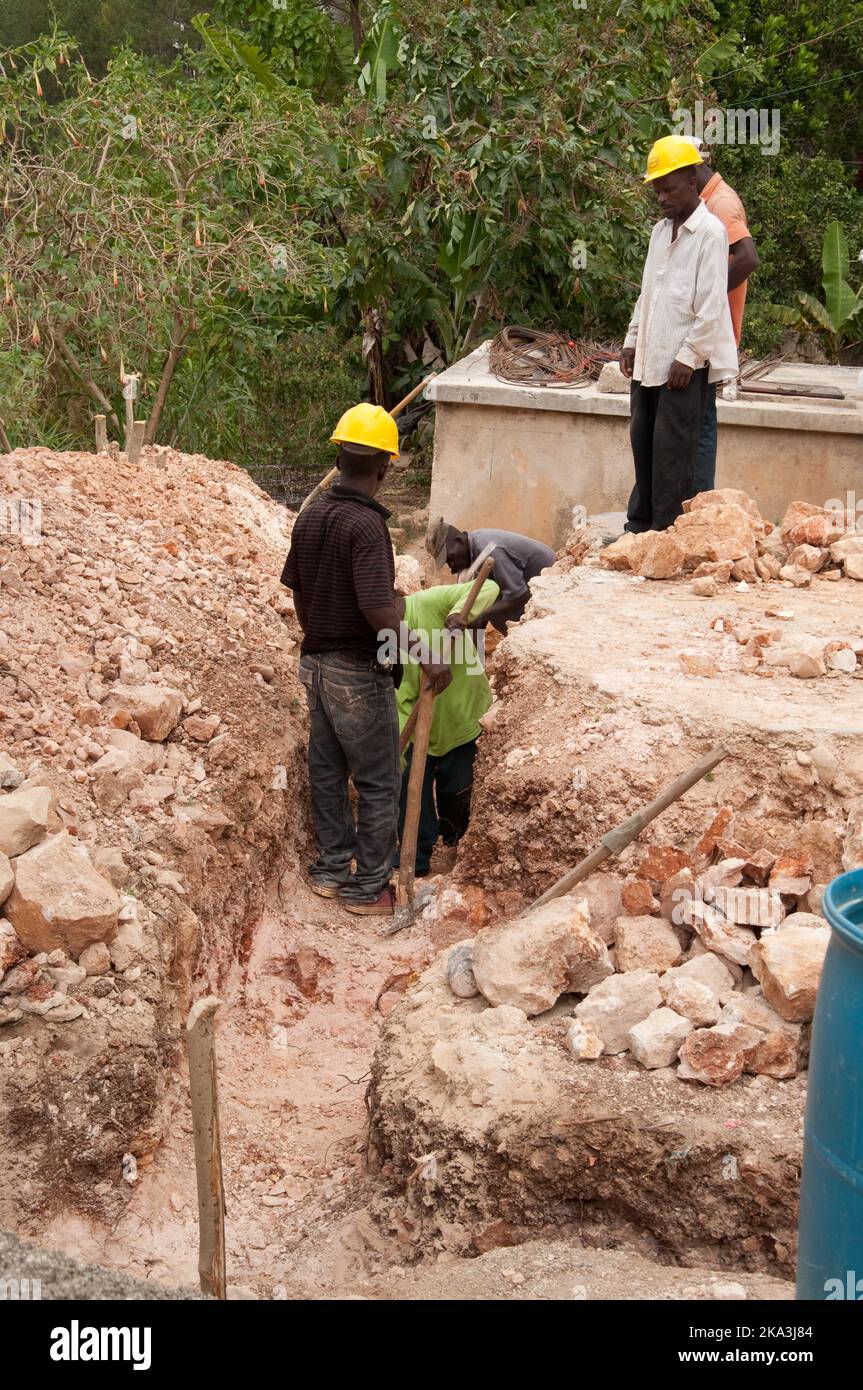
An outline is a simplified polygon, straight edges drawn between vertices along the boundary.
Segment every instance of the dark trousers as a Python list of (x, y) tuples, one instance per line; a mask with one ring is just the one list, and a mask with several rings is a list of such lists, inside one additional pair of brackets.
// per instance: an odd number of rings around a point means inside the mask
[(634, 379), (631, 385), (630, 436), (635, 468), (635, 484), (629, 501), (626, 529), (630, 531), (663, 530), (669, 527), (682, 512), (684, 500), (694, 495), (694, 483), (702, 418), (705, 406), (708, 372), (706, 367), (693, 372), (686, 388), (644, 387)]
[(716, 401), (717, 383), (708, 383), (706, 402), (701, 428), (694, 486), (694, 494), (715, 488), (715, 480), (718, 428)]
[[(376, 898), (390, 879), (396, 848), (398, 800), (400, 778), (399, 731), (395, 692), (392, 679), (375, 671), (373, 662), (361, 662), (342, 652), (302, 656), (298, 674), (306, 689), (310, 720), (308, 760), (317, 857), (310, 874), (327, 882), (349, 885), (348, 896)], [(349, 775), (359, 796), (355, 823), (348, 795)], [(356, 859), (356, 871), (351, 878), (351, 859)]]
[[(469, 821), (474, 762), (477, 750), (477, 740), (473, 740), (440, 757), (428, 756), (423, 781), (417, 847), (416, 872), (421, 875), (428, 872), (432, 852), (439, 836), (449, 845), (455, 844), (465, 832)], [(412, 744), (407, 753), (400, 798), (398, 833), (401, 841), (406, 810), (407, 791), (413, 748)]]

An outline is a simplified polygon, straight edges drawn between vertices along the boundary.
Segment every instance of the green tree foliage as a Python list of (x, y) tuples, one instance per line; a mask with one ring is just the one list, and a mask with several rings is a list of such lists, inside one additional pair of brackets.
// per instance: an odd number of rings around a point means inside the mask
[[(82, 396), (110, 414), (115, 430), (122, 415), (122, 376), (135, 373), (139, 388), (138, 417), (149, 419), (148, 439), (159, 437), (161, 419), (180, 362), (206, 342), (209, 353), (228, 357), (250, 324), (294, 326), (318, 300), (326, 274), (326, 251), (304, 221), (287, 168), (300, 167), (305, 128), (312, 120), (301, 96), (282, 95), (278, 107), (255, 88), (239, 89), (229, 98), (211, 83), (178, 82), (172, 69), (154, 71), (147, 61), (124, 50), (113, 60), (105, 77), (94, 83), (67, 40), (43, 39), (18, 52), (16, 70), (0, 80), (0, 101), (6, 114), (5, 140), (0, 147), (0, 187), (3, 201), (2, 258), (4, 348), (9, 352), (39, 351), (52, 377), (58, 399), (70, 401), (70, 420), (82, 418)], [(41, 96), (43, 74), (52, 74), (63, 96), (49, 105)]]
[[(178, 0), (134, 6), (126, 0), (56, 0), (59, 19), (81, 30), (88, 64), (103, 75), (92, 88), (71, 44), (34, 35), (51, 24), (36, 0), (23, 0), (0, 32), (20, 38), (18, 55), (0, 54), (0, 89), (8, 139), (0, 148), (0, 193), (5, 203), (0, 391), (50, 439), (87, 436), (96, 402), (120, 415), (120, 366), (140, 374), (142, 407), (167, 438), (277, 470), (289, 492), (296, 472), (322, 464), (328, 419), (356, 392), (391, 401), (433, 362), (450, 362), (504, 322), (555, 323), (582, 337), (619, 338), (628, 318), (656, 205), (642, 178), (647, 149), (681, 111), (695, 105), (780, 110), (782, 144), (778, 156), (751, 145), (720, 147), (714, 162), (744, 198), (762, 262), (749, 290), (745, 346), (762, 351), (774, 346), (783, 328), (774, 307), (820, 292), (824, 227), (838, 220), (849, 244), (848, 285), (859, 290), (863, 207), (854, 160), (863, 149), (859, 89), (860, 11), (853, 0), (828, 13), (809, 0), (609, 0), (464, 0), (438, 7), (421, 0), (344, 0), (211, 0), (208, 12)], [(123, 138), (124, 118), (135, 117), (136, 136)], [(107, 56), (125, 34), (132, 44)]]
[(715, 0), (718, 30), (738, 30), (743, 37), (737, 59), (724, 65), (712, 78), (721, 106), (780, 110), (784, 148), (811, 155), (819, 151), (843, 161), (859, 161), (863, 155), (863, 11), (858, 0), (835, 0), (828, 6), (817, 0)]
[[(346, 322), (356, 310), (377, 315), (385, 350), (405, 340), (418, 353), (428, 337), (449, 361), (502, 319), (563, 320), (577, 333), (608, 335), (621, 330), (639, 276), (640, 260), (655, 210), (640, 177), (647, 147), (682, 99), (703, 90), (696, 62), (707, 45), (702, 27), (677, 0), (651, 6), (598, 0), (585, 10), (548, 3), (467, 3), (443, 10), (406, 0), (377, 10), (358, 60), (358, 89), (340, 114), (323, 202), (345, 246), (345, 272), (337, 287), (335, 310)], [(675, 75), (681, 70), (691, 73), (685, 85)]]
[(15, 49), (30, 43), (41, 35), (50, 34), (56, 25), (64, 32), (72, 34), (92, 74), (103, 76), (113, 52), (125, 43), (140, 54), (169, 63), (176, 58), (178, 49), (188, 42), (190, 21), (201, 7), (200, 0), (15, 0), (0, 5), (0, 52), (5, 48)]

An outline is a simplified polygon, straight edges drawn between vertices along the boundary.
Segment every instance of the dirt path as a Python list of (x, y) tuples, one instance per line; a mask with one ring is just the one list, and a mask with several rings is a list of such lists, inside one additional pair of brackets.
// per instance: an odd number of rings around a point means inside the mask
[[(336, 1295), (350, 1290), (376, 1266), (374, 1228), (358, 1213), (371, 1193), (371, 1181), (365, 1173), (366, 1130), (365, 1089), (382, 1016), (375, 1002), (385, 984), (397, 976), (388, 1004), (414, 971), (422, 969), (435, 951), (421, 925), (391, 939), (380, 938), (377, 919), (354, 918), (311, 894), (294, 875), (285, 875), (254, 934), (250, 957), (230, 982), (220, 1020), (218, 1048), (226, 1193), (229, 1279), (235, 1294), (260, 1297)], [(142, 1177), (114, 1231), (101, 1234), (74, 1216), (52, 1224), (45, 1243), (76, 1251), (80, 1258), (165, 1284), (197, 1283), (197, 1219), (191, 1124), (185, 1074), (173, 1088), (170, 1137)]]

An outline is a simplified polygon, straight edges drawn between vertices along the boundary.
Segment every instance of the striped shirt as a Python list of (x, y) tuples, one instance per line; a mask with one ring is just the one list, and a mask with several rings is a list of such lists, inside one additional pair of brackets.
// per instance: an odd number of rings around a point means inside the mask
[(648, 388), (664, 385), (675, 360), (696, 370), (707, 365), (709, 382), (721, 382), (737, 376), (738, 358), (728, 301), (728, 236), (722, 224), (701, 201), (680, 229), (672, 243), (672, 219), (664, 218), (654, 226), (644, 267), (641, 292), (635, 306), (624, 346), (636, 348), (633, 379)]
[(292, 533), (290, 550), (280, 580), (298, 594), (306, 610), (308, 624), (301, 647), (302, 655), (343, 649), (360, 658), (375, 659), (379, 644), (376, 631), (365, 618), (362, 609), (390, 606), (394, 603), (394, 558), (386, 521), (391, 514), (371, 497), (337, 484), (298, 516)]

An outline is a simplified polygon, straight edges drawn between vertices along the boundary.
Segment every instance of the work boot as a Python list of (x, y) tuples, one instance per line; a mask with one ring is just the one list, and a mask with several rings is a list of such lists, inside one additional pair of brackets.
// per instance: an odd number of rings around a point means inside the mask
[(346, 911), (355, 915), (393, 916), (395, 907), (395, 892), (391, 885), (387, 885), (376, 898), (363, 899), (353, 898), (348, 899), (342, 896), (342, 902)]
[(305, 882), (312, 892), (321, 897), (330, 899), (337, 898), (342, 890), (350, 885), (351, 879), (350, 875), (345, 878), (337, 878), (323, 874), (319, 874), (310, 869), (305, 876)]

